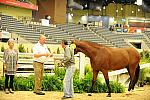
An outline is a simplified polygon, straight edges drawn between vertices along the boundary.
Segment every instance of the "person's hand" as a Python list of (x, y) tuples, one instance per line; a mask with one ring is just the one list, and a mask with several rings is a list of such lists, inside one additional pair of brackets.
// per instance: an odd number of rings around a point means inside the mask
[(45, 56), (47, 57), (51, 54), (48, 53), (46, 53)]
[(59, 67), (63, 67), (64, 65), (64, 63), (60, 61), (59, 60), (58, 65)]
[(50, 57), (53, 57), (53, 54), (50, 54)]
[(19, 64), (16, 65), (16, 70), (18, 70)]
[(7, 69), (5, 63), (4, 66), (4, 71), (8, 70)]
[(60, 64), (63, 66), (65, 66), (65, 64), (63, 63)]
[(59, 64), (63, 63), (59, 60), (56, 62)]

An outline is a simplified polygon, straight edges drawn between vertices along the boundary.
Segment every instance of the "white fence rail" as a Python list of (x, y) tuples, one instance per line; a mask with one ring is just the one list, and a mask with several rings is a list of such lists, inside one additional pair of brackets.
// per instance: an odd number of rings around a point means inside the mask
[[(17, 71), (16, 76), (22, 76), (26, 77), (30, 75), (33, 75), (34, 74), (33, 63), (33, 53), (19, 53), (19, 60), (18, 62), (19, 66)], [(54, 73), (52, 72), (55, 67), (55, 61), (56, 63), (58, 59), (59, 60), (63, 58), (63, 54), (53, 54), (53, 57), (48, 58), (46, 62), (44, 64), (44, 69), (47, 75), (48, 74), (53, 75)], [(3, 52), (0, 52), (0, 61), (2, 66), (1, 67), (0, 74), (4, 75), (3, 62)], [(81, 67), (84, 62), (83, 61), (79, 61), (77, 65), (79, 65), (79, 70), (81, 70), (82, 67), (82, 71), (83, 74), (84, 69), (83, 71), (84, 67), (85, 66)], [(80, 58), (80, 54), (81, 53), (77, 54), (76, 53), (75, 57)], [(80, 60), (82, 59), (78, 59)], [(84, 75), (82, 74), (82, 76)]]
[[(33, 64), (32, 66), (33, 60), (33, 53), (19, 53), (19, 65), (20, 65), (18, 69), (22, 69), (22, 70), (18, 70), (17, 72), (17, 76), (23, 75), (24, 76), (32, 75), (33, 73)], [(45, 63), (44, 68), (45, 70), (49, 70), (49, 74), (53, 74), (50, 72), (54, 69), (55, 65), (54, 66), (55, 62), (55, 59), (61, 59), (63, 58), (63, 54), (53, 54), (53, 57), (49, 58)], [(76, 62), (80, 71), (80, 78), (84, 77), (84, 73), (85, 61), (86, 63), (85, 59), (85, 55), (82, 53), (78, 53), (80, 54), (76, 54), (75, 57), (78, 57), (76, 58), (80, 61)], [(120, 69), (122, 70), (118, 70), (110, 72), (109, 71), (109, 76), (118, 76), (116, 75), (127, 73), (127, 69)], [(148, 64), (144, 64), (140, 65), (140, 69), (147, 67), (150, 67), (150, 63), (146, 63)], [(2, 64), (3, 58), (2, 60), (3, 56), (3, 52), (0, 52), (0, 61)], [(0, 75), (1, 73), (3, 74), (3, 69), (1, 68), (2, 70), (0, 70)], [(100, 72), (99, 76), (103, 76)], [(23, 70), (24, 69), (29, 69), (27, 70)], [(2, 65), (1, 67), (3, 67)]]

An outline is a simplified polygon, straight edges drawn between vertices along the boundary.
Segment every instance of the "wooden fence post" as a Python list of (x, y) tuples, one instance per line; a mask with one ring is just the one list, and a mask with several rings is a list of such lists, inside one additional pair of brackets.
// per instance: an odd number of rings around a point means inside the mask
[(79, 71), (79, 76), (80, 80), (82, 78), (84, 78), (85, 66), (85, 54), (84, 54), (80, 52), (79, 55), (79, 69), (80, 73)]

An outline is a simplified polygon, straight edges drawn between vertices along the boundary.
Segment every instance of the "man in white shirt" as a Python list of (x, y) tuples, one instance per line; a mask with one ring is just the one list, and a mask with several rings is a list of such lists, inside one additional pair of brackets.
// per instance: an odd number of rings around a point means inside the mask
[(40, 91), (42, 91), (41, 88), (42, 83), (41, 83), (43, 78), (44, 64), (45, 60), (46, 62), (47, 57), (52, 56), (49, 51), (45, 43), (46, 39), (47, 38), (43, 35), (40, 35), (38, 43), (34, 45), (36, 46), (33, 47), (34, 60), (33, 63), (34, 71), (35, 77), (34, 75), (35, 80), (34, 93), (38, 94), (39, 95), (44, 95), (46, 94)]

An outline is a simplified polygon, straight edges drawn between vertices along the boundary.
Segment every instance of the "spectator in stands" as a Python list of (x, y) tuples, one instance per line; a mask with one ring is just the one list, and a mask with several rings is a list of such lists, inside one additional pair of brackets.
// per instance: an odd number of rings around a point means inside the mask
[(81, 25), (81, 22), (79, 20), (78, 25)]
[[(64, 57), (61, 61), (61, 63), (63, 63), (66, 67), (66, 73), (63, 81), (64, 89), (64, 97), (63, 95), (62, 99), (71, 98), (72, 98), (74, 93), (73, 84), (73, 77), (75, 70), (75, 66), (74, 51), (73, 53), (70, 47), (69, 48), (68, 41), (66, 40), (62, 40), (61, 44), (63, 49), (64, 49)], [(73, 49), (73, 46), (72, 47)]]
[(112, 25), (111, 24), (109, 30), (112, 31), (114, 31), (114, 26)]
[(34, 93), (36, 93), (38, 95), (44, 95), (46, 94), (40, 91), (42, 91), (41, 88), (42, 87), (41, 84), (43, 77), (44, 66), (44, 62), (45, 62), (47, 58), (52, 56), (52, 53), (51, 55), (45, 43), (46, 39), (47, 38), (43, 35), (40, 35), (38, 43), (34, 45), (36, 46), (33, 47), (34, 60), (33, 63), (34, 71), (35, 77), (34, 75), (35, 80)]
[(112, 31), (112, 25), (110, 25), (109, 30)]
[[(14, 93), (13, 84), (14, 74), (15, 76), (18, 65), (18, 52), (15, 48), (14, 50), (14, 39), (10, 38), (8, 41), (8, 47), (4, 52), (4, 58), (3, 56), (4, 64), (5, 78), (5, 93), (8, 94), (10, 93), (8, 92), (13, 93)], [(8, 90), (8, 81), (10, 77), (10, 81), (9, 88)]]
[(45, 15), (45, 19), (48, 20), (49, 20), (49, 25), (50, 23), (51, 16), (47, 15)]

